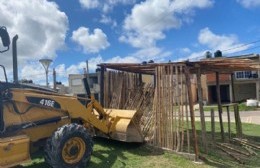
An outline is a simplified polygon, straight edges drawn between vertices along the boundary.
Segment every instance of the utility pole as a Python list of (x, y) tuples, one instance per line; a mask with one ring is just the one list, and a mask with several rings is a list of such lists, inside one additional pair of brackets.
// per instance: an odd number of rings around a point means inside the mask
[(89, 69), (88, 60), (86, 60), (86, 73), (89, 74)]
[(54, 67), (53, 70), (53, 88), (55, 91), (57, 87), (56, 84), (56, 72)]

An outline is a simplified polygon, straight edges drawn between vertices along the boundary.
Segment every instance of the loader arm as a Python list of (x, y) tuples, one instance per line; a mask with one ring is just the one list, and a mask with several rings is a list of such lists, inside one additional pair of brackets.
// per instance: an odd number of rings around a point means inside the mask
[[(111, 121), (111, 117), (108, 116), (105, 112), (101, 105), (100, 105), (98, 101), (97, 101), (92, 97), (91, 96), (91, 101), (85, 107), (77, 101), (70, 101), (70, 104), (67, 105), (69, 114), (71, 118), (79, 118), (83, 120), (83, 121), (92, 125), (99, 130), (104, 133), (107, 134), (110, 132)], [(94, 112), (96, 111), (97, 113)], [(98, 113), (99, 115), (96, 114)]]
[(81, 98), (74, 96), (68, 96), (50, 92), (42, 91), (31, 89), (18, 89), (12, 88), (13, 101), (18, 102), (30, 103), (33, 105), (40, 106), (44, 108), (50, 109), (50, 111), (54, 108), (56, 111), (59, 110), (63, 112), (66, 112), (70, 119), (80, 119), (85, 126), (89, 125), (95, 128), (110, 138), (117, 140), (129, 142), (143, 142), (143, 137), (137, 124), (132, 120), (136, 112), (135, 110), (104, 109), (94, 97), (88, 98)]
[[(49, 93), (42, 91), (30, 91), (30, 89), (28, 89), (28, 91), (24, 93), (25, 98), (21, 98), (21, 94), (12, 94), (18, 97), (14, 97), (15, 101), (21, 101), (25, 100), (29, 98), (38, 100), (32, 103), (38, 103), (34, 105), (39, 105), (44, 106), (47, 108), (57, 108), (68, 113), (68, 116), (72, 119), (81, 119), (84, 123), (88, 123), (90, 124), (102, 132), (106, 134), (109, 133), (109, 127), (108, 120), (109, 118), (101, 106), (93, 97), (91, 98), (89, 103), (85, 104), (82, 104), (82, 102), (78, 100), (83, 98), (78, 98), (78, 97), (62, 95), (53, 93)], [(99, 114), (100, 115), (95, 114), (95, 109)], [(16, 91), (20, 92), (21, 91), (17, 89)], [(55, 104), (59, 104), (56, 107)], [(100, 117), (99, 116), (102, 116), (102, 118)], [(36, 102), (38, 101), (39, 103)]]

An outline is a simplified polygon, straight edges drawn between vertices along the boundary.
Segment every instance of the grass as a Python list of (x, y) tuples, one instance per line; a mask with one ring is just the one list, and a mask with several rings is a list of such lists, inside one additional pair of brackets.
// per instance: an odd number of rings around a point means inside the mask
[[(94, 151), (92, 155), (91, 160), (88, 166), (90, 168), (136, 168), (153, 167), (158, 168), (162, 167), (169, 168), (177, 168), (181, 167), (186, 168), (186, 167), (193, 168), (198, 168), (209, 167), (206, 165), (197, 164), (178, 155), (142, 144), (132, 143), (126, 143), (100, 138), (95, 138), (94, 140), (95, 142)], [(33, 155), (32, 162), (23, 166), (27, 168), (44, 168), (49, 167), (44, 162), (42, 152), (38, 152)]]
[[(210, 165), (216, 167), (227, 168), (231, 167), (252, 168), (260, 167), (260, 150), (256, 151), (258, 155), (249, 157), (243, 161), (245, 161), (245, 164), (243, 165), (240, 164), (224, 152), (218, 149), (214, 144), (209, 141), (208, 142), (209, 148), (207, 156), (206, 154), (202, 154), (206, 159), (205, 164)], [(259, 146), (260, 138), (260, 125), (250, 124), (244, 123), (242, 124), (243, 134), (243, 138), (247, 139), (251, 142), (257, 143), (258, 141)], [(221, 142), (220, 125), (216, 122), (215, 128), (216, 130), (215, 139), (217, 142)], [(211, 124), (210, 122), (206, 122), (207, 139), (212, 141), (211, 132)], [(236, 128), (234, 123), (231, 123), (231, 137), (234, 138), (236, 137)], [(228, 136), (227, 132), (228, 128), (228, 124), (224, 122), (225, 142), (228, 142)], [(198, 139), (200, 140), (201, 130), (200, 123), (196, 121), (196, 127), (198, 135)], [(203, 153), (203, 149), (201, 147), (199, 152)], [(243, 149), (239, 147), (238, 147), (238, 149)]]
[[(260, 151), (258, 151), (258, 156), (251, 157), (246, 160), (246, 164), (244, 165), (239, 164), (225, 153), (218, 149), (209, 141), (209, 151), (208, 155), (202, 153), (202, 157), (206, 157), (205, 163), (201, 164), (198, 164), (184, 158), (174, 153), (167, 151), (165, 151), (145, 145), (141, 144), (131, 143), (126, 143), (100, 138), (94, 138), (95, 145), (91, 160), (88, 167), (95, 168), (147, 168), (145, 167), (154, 168), (187, 168), (225, 167), (246, 167), (251, 168), (260, 166)], [(243, 130), (245, 137), (251, 141), (260, 142), (260, 125), (248, 124), (243, 124)], [(32, 156), (32, 162), (20, 167), (29, 168), (44, 168), (48, 167), (44, 162), (43, 156), (43, 152), (38, 152)], [(216, 124), (216, 141), (221, 141), (219, 124)], [(206, 122), (208, 140), (212, 140), (211, 139), (210, 129), (210, 123)], [(235, 137), (235, 124), (232, 123), (231, 126), (232, 137)], [(198, 121), (196, 125), (198, 135), (200, 135), (200, 124)], [(225, 131), (227, 131), (227, 125), (225, 122), (224, 125)], [(198, 137), (199, 143), (200, 141), (200, 137)], [(200, 147), (200, 151), (203, 152), (203, 151)], [(227, 134), (225, 137), (228, 138)]]

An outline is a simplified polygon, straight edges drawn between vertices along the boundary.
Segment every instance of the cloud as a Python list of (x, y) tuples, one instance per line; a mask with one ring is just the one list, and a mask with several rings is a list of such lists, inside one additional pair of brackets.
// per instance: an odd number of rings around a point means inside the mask
[(164, 60), (172, 54), (172, 53), (168, 51), (166, 51), (162, 48), (154, 47), (149, 47), (151, 48), (147, 48), (141, 49), (136, 52), (130, 55), (133, 56), (139, 59), (139, 62), (153, 60), (156, 62), (161, 62), (166, 61)]
[(84, 72), (83, 69), (86, 68), (86, 62), (78, 62), (80, 63), (69, 65), (71, 66), (66, 67), (65, 64), (61, 64), (56, 66), (55, 69), (57, 74), (61, 77), (68, 77), (69, 74), (79, 74)]
[(253, 45), (246, 45), (240, 42), (237, 36), (233, 34), (229, 34), (229, 35), (222, 34), (220, 35), (213, 32), (207, 27), (205, 28), (200, 30), (199, 34), (198, 35), (198, 43), (196, 43), (196, 47), (197, 49), (200, 45), (205, 46), (202, 48), (207, 48), (200, 51), (192, 52), (189, 48), (189, 52), (181, 54), (182, 55), (190, 53), (188, 56), (184, 56), (180, 58), (179, 58), (175, 61), (181, 61), (189, 59), (190, 60), (198, 60), (206, 57), (205, 56), (206, 51), (209, 51), (213, 53), (217, 50), (221, 50), (223, 54), (224, 55), (233, 54), (247, 49)]
[(115, 56), (111, 58), (107, 59), (102, 58), (100, 55), (98, 57), (94, 57), (89, 60), (89, 65), (90, 65), (94, 66), (93, 67), (89, 69), (92, 70), (97, 67), (95, 66), (94, 65), (102, 63), (140, 63), (144, 61), (154, 60), (156, 62), (161, 62), (166, 61), (164, 60), (172, 54), (170, 52), (166, 52), (161, 48), (153, 47), (151, 48), (141, 49), (137, 51), (126, 56)]
[(94, 29), (94, 31), (92, 34), (89, 32), (89, 28), (83, 27), (81, 27), (74, 31), (73, 31), (71, 39), (82, 47), (83, 47), (83, 51), (86, 53), (98, 53), (100, 50), (105, 49), (110, 46), (110, 44), (107, 40), (107, 36), (106, 35), (102, 30), (98, 28)]
[[(56, 66), (55, 68), (57, 76), (57, 81), (61, 81), (63, 84), (68, 85), (68, 80), (69, 74), (83, 74), (84, 72), (84, 68), (86, 68), (86, 63), (85, 61), (81, 61), (76, 64), (73, 64), (67, 67), (66, 66), (65, 64), (61, 64)], [(94, 57), (88, 60), (89, 68), (89, 72), (95, 72), (95, 71), (97, 67), (96, 65), (102, 62), (103, 62), (102, 57), (100, 56), (96, 56), (98, 57)]]
[[(98, 68), (97, 65), (101, 63), (140, 63), (144, 61), (154, 60), (156, 62), (163, 62), (165, 57), (166, 58), (167, 57), (172, 53), (168, 52), (164, 52), (164, 50), (159, 48), (150, 48), (148, 49), (142, 49), (127, 56), (115, 56), (111, 58), (105, 59), (100, 55), (98, 55), (89, 59), (88, 58), (88, 62), (89, 72), (95, 72), (96, 68)], [(68, 85), (68, 78), (69, 74), (82, 74), (84, 73), (83, 69), (87, 67), (85, 61), (81, 61), (81, 62), (67, 66), (64, 64), (60, 64), (55, 67), (56, 75), (56, 79), (57, 81), (61, 81), (63, 84)], [(39, 84), (45, 85), (45, 72), (42, 66), (40, 66), (40, 63), (35, 61), (23, 67), (21, 73), (20, 72), (21, 78), (22, 79), (33, 79), (34, 83)], [(53, 80), (52, 75), (52, 70), (50, 70), (49, 77), (49, 82), (51, 85)]]
[(117, 25), (117, 24), (116, 20), (114, 20), (110, 17), (103, 14), (102, 13), (100, 23), (106, 24), (110, 24), (113, 26), (111, 27), (116, 27)]
[[(46, 76), (45, 71), (43, 67), (38, 61), (32, 61), (30, 62), (22, 68), (19, 74), (19, 79), (25, 79), (29, 80), (31, 79), (36, 84), (46, 85)], [(67, 85), (68, 83), (68, 78), (69, 74), (83, 74), (83, 68), (87, 67), (86, 66), (86, 62), (78, 62), (80, 63), (70, 65), (67, 68), (65, 64), (60, 64), (55, 67), (54, 66), (56, 73), (56, 81), (61, 81), (62, 83)], [(50, 67), (49, 70), (48, 77), (50, 85), (52, 85), (53, 81), (53, 71)]]
[(106, 0), (104, 3), (104, 0), (79, 0), (81, 6), (86, 9), (92, 9), (97, 8), (101, 9), (104, 13), (106, 13), (110, 11), (112, 11), (113, 7), (120, 4), (123, 5), (127, 5), (132, 4), (136, 2), (136, 0)]
[[(39, 84), (46, 85), (46, 76), (45, 71), (42, 65), (37, 61), (30, 61), (32, 62), (28, 62), (27, 65), (23, 66), (19, 74), (19, 80), (23, 79), (32, 80), (34, 81), (32, 82)], [(52, 73), (49, 73), (49, 83), (51, 82), (50, 77)]]
[(190, 49), (186, 47), (184, 48), (179, 49), (179, 52), (183, 54), (187, 54), (191, 52), (191, 49)]
[(204, 57), (206, 50), (202, 51), (200, 51), (191, 53), (190, 55), (181, 57), (176, 60), (173, 61), (183, 61), (188, 60), (193, 61), (197, 61), (203, 58), (206, 58)]
[[(66, 33), (68, 29), (68, 19), (65, 13), (59, 10), (58, 5), (54, 2), (50, 2), (46, 0), (25, 0), (21, 1), (13, 0), (6, 1), (4, 0), (0, 0), (0, 22), (2, 26), (6, 26), (11, 38), (16, 34), (18, 34), (19, 38), (17, 42), (18, 54), (19, 65), (23, 65), (26, 61), (31, 60), (37, 60), (44, 57), (52, 58), (56, 57), (56, 51), (62, 49), (65, 45), (65, 41)], [(12, 64), (11, 51), (6, 52), (8, 53), (1, 54), (1, 63), (10, 68)]]
[(248, 8), (253, 8), (260, 7), (260, 1), (258, 0), (237, 0), (237, 2), (241, 4), (243, 7)]
[(194, 1), (188, 0), (177, 1), (165, 0), (147, 0), (135, 5), (132, 9), (131, 13), (125, 18), (123, 27), (124, 29), (124, 34), (119, 39), (120, 41), (131, 44), (134, 47), (140, 48), (144, 48), (148, 47), (155, 46), (157, 40), (165, 39), (164, 31), (174, 28), (179, 28), (183, 22), (191, 19), (188, 19), (193, 10), (197, 8), (206, 8), (212, 6), (213, 2), (210, 0), (192, 0)]
[(80, 3), (83, 8), (89, 9), (96, 8), (100, 5), (98, 0), (79, 0)]
[[(67, 81), (69, 74), (82, 74), (84, 73), (84, 69), (87, 68), (87, 65), (85, 61), (82, 61), (75, 64), (73, 64), (67, 67), (66, 66), (65, 64), (61, 64), (56, 66), (55, 68), (58, 80), (63, 81), (63, 83), (67, 83)], [(90, 58), (88, 61), (89, 72), (95, 72), (95, 71), (97, 67), (96, 65), (102, 63), (103, 61), (102, 57), (99, 54), (98, 56)]]
[(233, 34), (227, 35), (220, 35), (214, 34), (209, 28), (205, 28), (199, 31), (198, 40), (200, 44), (205, 45), (210, 49), (214, 51), (219, 50), (226, 50), (225, 53), (233, 53), (237, 52), (242, 51), (250, 47), (249, 45), (243, 46), (243, 44), (239, 42), (238, 38), (237, 36)]

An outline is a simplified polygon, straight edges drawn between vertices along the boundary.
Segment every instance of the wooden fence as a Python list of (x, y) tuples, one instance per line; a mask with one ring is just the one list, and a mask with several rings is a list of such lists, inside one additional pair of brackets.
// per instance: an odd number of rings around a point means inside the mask
[(157, 66), (156, 69), (155, 82), (145, 84), (140, 82), (140, 76), (132, 73), (118, 72), (108, 72), (105, 77), (104, 84), (105, 82), (104, 90), (105, 106), (109, 108), (132, 109), (137, 110), (136, 114), (133, 119), (134, 123), (140, 126), (140, 129), (145, 137), (146, 141), (150, 144), (154, 146), (180, 152), (190, 152), (190, 121), (188, 117), (190, 106), (188, 95), (188, 87), (186, 81), (190, 80), (184, 72), (186, 66), (182, 65), (170, 64), (169, 65)]

